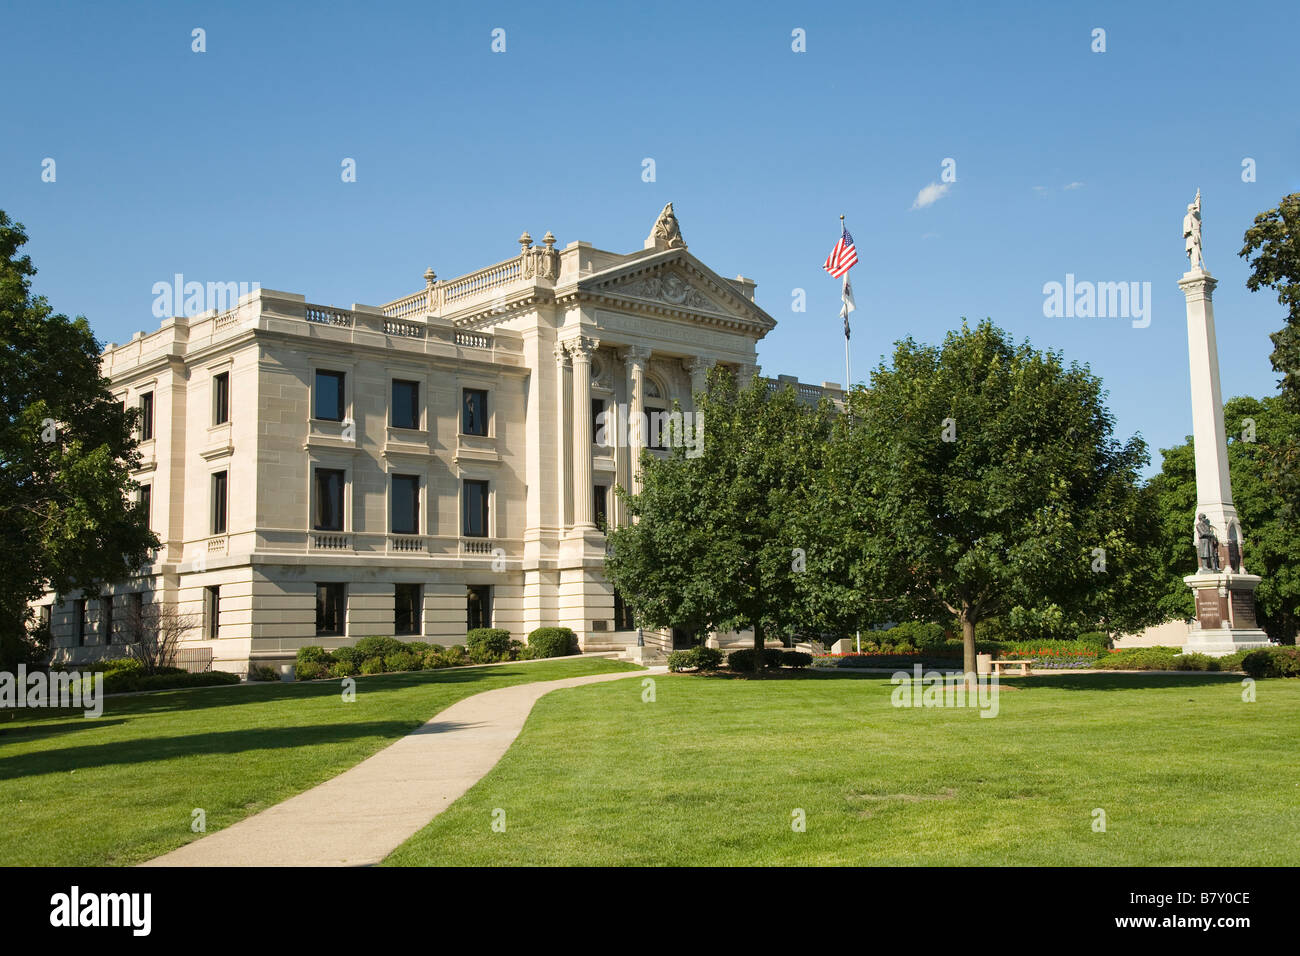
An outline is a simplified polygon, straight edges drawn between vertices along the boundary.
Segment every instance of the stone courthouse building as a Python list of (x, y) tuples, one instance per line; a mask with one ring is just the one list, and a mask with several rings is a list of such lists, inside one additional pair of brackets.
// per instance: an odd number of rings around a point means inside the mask
[[(255, 289), (229, 310), (170, 319), (103, 354), (104, 372), (121, 400), (142, 410), (142, 498), (161, 544), (151, 567), (97, 599), (51, 594), (44, 603), (57, 658), (75, 660), (119, 654), (114, 626), (143, 601), (173, 605), (198, 623), (182, 646), (190, 657), (229, 671), (290, 661), (302, 645), (340, 646), (372, 634), (460, 644), (471, 626), (507, 627), (517, 639), (543, 624), (570, 626), (586, 650), (626, 648), (637, 641), (632, 617), (604, 577), (605, 527), (628, 520), (612, 489), (633, 486), (637, 442), (598, 444), (598, 415), (614, 408), (652, 420), (642, 438), (654, 448), (666, 439), (658, 424), (675, 403), (687, 412), (713, 364), (756, 374), (756, 345), (776, 323), (755, 301), (753, 280), (722, 278), (688, 250), (669, 204), (641, 249), (626, 254), (521, 235), (516, 255), (450, 281), (426, 271), (422, 288), (382, 306), (326, 307), (292, 293)], [(795, 385), (805, 400), (839, 388)], [(674, 635), (646, 633), (650, 646), (668, 647)]]

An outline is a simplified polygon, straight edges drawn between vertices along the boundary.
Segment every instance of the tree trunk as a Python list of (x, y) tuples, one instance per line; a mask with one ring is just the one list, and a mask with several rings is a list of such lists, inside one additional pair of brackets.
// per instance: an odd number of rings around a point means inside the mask
[(765, 668), (765, 644), (761, 622), (756, 619), (753, 626), (753, 641), (754, 663), (753, 667), (755, 676), (761, 676)]
[(971, 614), (970, 603), (963, 602), (959, 616), (962, 629), (963, 645), (963, 669), (966, 677), (968, 683), (976, 673), (977, 669), (975, 635), (975, 621)]

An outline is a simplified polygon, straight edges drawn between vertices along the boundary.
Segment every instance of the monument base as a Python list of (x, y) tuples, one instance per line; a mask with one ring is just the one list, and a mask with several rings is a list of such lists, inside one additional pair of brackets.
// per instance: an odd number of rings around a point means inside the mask
[(1214, 572), (1202, 571), (1182, 579), (1194, 592), (1197, 620), (1190, 625), (1184, 653), (1200, 653), (1215, 657), (1226, 656), (1238, 651), (1269, 646), (1270, 642), (1265, 632), (1258, 627), (1255, 614), (1254, 591), (1262, 579), (1256, 575), (1218, 571)]

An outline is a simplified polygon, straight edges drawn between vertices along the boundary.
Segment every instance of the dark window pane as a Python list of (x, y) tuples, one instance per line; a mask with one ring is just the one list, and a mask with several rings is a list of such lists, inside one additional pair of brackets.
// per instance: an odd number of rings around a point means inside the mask
[(101, 631), (104, 645), (111, 644), (113, 640), (114, 619), (113, 614), (113, 599), (110, 597), (105, 597), (101, 599)]
[(214, 408), (214, 424), (221, 424), (227, 422), (229, 418), (229, 373), (222, 373), (214, 377), (213, 384), (214, 392), (213, 396)]
[(343, 530), (344, 490), (344, 474), (343, 470), (317, 468), (315, 472), (315, 507), (314, 530), (339, 531)]
[(315, 377), (314, 402), (314, 417), (321, 420), (342, 421), (345, 409), (345, 396), (344, 391), (345, 373), (318, 370)]
[(87, 627), (87, 601), (83, 599), (77, 601), (75, 605), (76, 623), (75, 621), (77, 642), (78, 646), (84, 646)]
[(463, 484), (463, 535), (470, 537), (488, 537), (488, 505), (489, 485), (487, 481), (466, 479)]
[(215, 640), (219, 635), (220, 598), (219, 586), (208, 586), (205, 591), (206, 601), (205, 613), (207, 626), (207, 638)]
[(344, 631), (345, 609), (344, 585), (340, 583), (317, 584), (316, 615), (316, 635), (342, 635)]
[(635, 630), (636, 626), (632, 610), (626, 603), (619, 592), (615, 589), (614, 596), (614, 604), (615, 630), (622, 631)]
[(593, 520), (599, 529), (605, 530), (607, 523), (608, 487), (602, 484), (596, 484), (593, 489), (593, 503), (594, 511)]
[(419, 383), (412, 381), (393, 380), (392, 385), (391, 408), (391, 423), (393, 427), (412, 429), (419, 429)]
[(668, 437), (667, 432), (667, 421), (668, 413), (666, 409), (656, 408), (646, 408), (648, 432), (646, 443), (651, 449), (662, 449), (666, 448), (665, 442)]
[(154, 436), (154, 394), (150, 392), (142, 395), (140, 404), (141, 414), (141, 440), (151, 440)]
[(594, 444), (601, 444), (602, 431), (606, 439), (604, 446), (612, 446), (613, 442), (608, 439), (613, 431), (612, 424), (603, 422), (601, 417), (605, 408), (605, 400), (598, 398), (593, 398), (591, 402), (592, 410), (592, 440)]
[(140, 490), (140, 496), (139, 507), (144, 519), (146, 527), (151, 529), (151, 485), (143, 485)]
[(491, 587), (486, 585), (470, 585), (467, 589), (467, 630), (491, 627)]
[(469, 435), (487, 436), (488, 432), (488, 410), (487, 406), (488, 394), (486, 390), (472, 389), (463, 389), (463, 398), (462, 433)]
[(416, 584), (396, 584), (395, 589), (395, 633), (401, 635), (420, 634), (422, 587)]
[(419, 534), (419, 476), (394, 475), (392, 479), (391, 518), (391, 534)]
[(227, 472), (220, 472), (212, 475), (212, 534), (225, 534), (227, 526)]

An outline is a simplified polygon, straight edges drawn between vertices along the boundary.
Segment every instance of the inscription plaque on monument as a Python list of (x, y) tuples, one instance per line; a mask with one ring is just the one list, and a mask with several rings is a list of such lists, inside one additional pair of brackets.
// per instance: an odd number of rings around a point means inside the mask
[(1231, 617), (1235, 628), (1254, 628), (1258, 626), (1256, 617), (1254, 593), (1250, 591), (1235, 590), (1231, 591)]
[(1223, 622), (1226, 603), (1213, 588), (1205, 588), (1196, 591), (1196, 615), (1202, 629), (1219, 628)]

